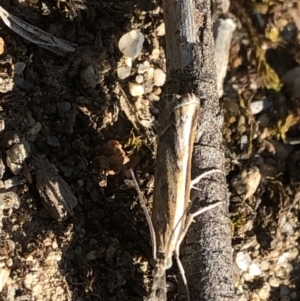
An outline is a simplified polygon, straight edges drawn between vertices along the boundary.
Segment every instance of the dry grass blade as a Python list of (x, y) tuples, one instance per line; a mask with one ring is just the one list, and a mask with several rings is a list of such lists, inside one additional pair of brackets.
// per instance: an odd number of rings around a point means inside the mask
[(67, 52), (74, 52), (77, 45), (56, 37), (46, 32), (23, 21), (13, 15), (5, 10), (4, 8), (0, 6), (0, 17), (7, 26), (16, 33), (23, 37), (25, 39), (39, 46), (47, 49), (57, 54), (63, 55)]
[(134, 182), (135, 187), (138, 194), (139, 199), (143, 210), (146, 217), (147, 222), (150, 230), (150, 234), (151, 238), (153, 255), (153, 259), (156, 260), (156, 239), (155, 232), (152, 221), (150, 216), (146, 205), (144, 201), (144, 197), (143, 194), (140, 189), (137, 181), (133, 171), (131, 168), (130, 171), (132, 178)]

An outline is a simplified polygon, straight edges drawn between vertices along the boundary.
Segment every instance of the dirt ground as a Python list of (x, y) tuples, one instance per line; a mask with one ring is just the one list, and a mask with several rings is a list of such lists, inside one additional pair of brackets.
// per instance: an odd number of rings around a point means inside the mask
[[(157, 120), (160, 99), (163, 87), (155, 83), (149, 69), (166, 71), (164, 47), (163, 16), (161, 3), (147, 0), (125, 1), (85, 0), (4, 0), (0, 5), (16, 17), (55, 36), (76, 44), (75, 51), (61, 56), (58, 50), (52, 52), (26, 40), (0, 21), (0, 180), (0, 300), (54, 300), (58, 301), (111, 300), (143, 300), (151, 282), (151, 251), (149, 230), (128, 169), (134, 169), (150, 209), (155, 162)], [(236, 25), (231, 44), (228, 70), (224, 83), (224, 95), (219, 99), (224, 115), (224, 144), (226, 152), (234, 255), (235, 287), (239, 300), (300, 300), (299, 223), (299, 98), (299, 23), (300, 3), (296, 1), (236, 1), (231, 1), (231, 9), (218, 17), (232, 19)], [(145, 38), (141, 52), (135, 59), (128, 61), (119, 50), (118, 43), (122, 35), (134, 29), (140, 29)], [(176, 271), (171, 269), (169, 277), (170, 300), (176, 300)], [(135, 96), (130, 83), (140, 82), (142, 76), (143, 93)], [(117, 70), (122, 67), (129, 68), (129, 75), (121, 80)]]

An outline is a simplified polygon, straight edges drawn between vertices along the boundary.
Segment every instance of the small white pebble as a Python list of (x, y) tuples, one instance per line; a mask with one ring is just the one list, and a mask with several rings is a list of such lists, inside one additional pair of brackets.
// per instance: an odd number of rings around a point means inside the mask
[(279, 286), (280, 284), (278, 279), (274, 277), (272, 277), (268, 280), (270, 285), (270, 286), (275, 287), (275, 288)]
[(143, 95), (144, 93), (144, 87), (142, 85), (135, 83), (129, 82), (129, 91), (130, 95), (132, 95), (134, 97), (138, 97)]
[(163, 86), (165, 83), (166, 79), (166, 75), (164, 71), (160, 69), (155, 69), (154, 72), (153, 76), (154, 78), (154, 85), (158, 87)]
[(135, 79), (138, 84), (139, 84), (143, 83), (144, 79), (142, 75), (137, 75)]
[(159, 95), (162, 93), (162, 89), (160, 88), (158, 88), (154, 90), (153, 93), (158, 96)]
[(129, 68), (133, 67), (132, 66), (132, 58), (128, 57), (126, 57), (124, 63), (125, 61), (125, 65)]
[(261, 273), (261, 271), (257, 264), (253, 263), (249, 266), (249, 273), (252, 277), (259, 276)]
[(247, 253), (242, 252), (238, 252), (236, 258), (236, 263), (240, 270), (243, 271), (247, 271), (252, 262), (250, 255)]
[(254, 115), (258, 114), (271, 108), (273, 104), (270, 100), (261, 100), (257, 101), (251, 102), (250, 107), (250, 109), (253, 115)]
[(150, 62), (148, 61), (144, 61), (144, 62), (138, 65), (138, 73), (141, 74), (142, 74), (149, 70), (150, 66)]
[(164, 36), (165, 34), (165, 24), (164, 22), (160, 24), (156, 29), (157, 36)]
[(23, 281), (25, 288), (29, 289), (30, 291), (32, 288), (32, 286), (35, 281), (36, 277), (36, 274), (33, 272), (31, 272), (27, 274), (26, 275)]
[(129, 57), (133, 59), (137, 57), (140, 53), (142, 49), (143, 45), (145, 39), (143, 34), (139, 31), (137, 30), (133, 30), (125, 34), (120, 38), (119, 43), (118, 45), (121, 52), (127, 57)]
[(117, 69), (117, 74), (118, 78), (122, 80), (130, 76), (131, 69), (126, 67), (121, 67)]
[(160, 99), (161, 98), (153, 93), (150, 93), (148, 97), (149, 100), (152, 101), (159, 101)]
[(55, 240), (52, 244), (52, 249), (54, 250), (58, 248), (58, 244)]

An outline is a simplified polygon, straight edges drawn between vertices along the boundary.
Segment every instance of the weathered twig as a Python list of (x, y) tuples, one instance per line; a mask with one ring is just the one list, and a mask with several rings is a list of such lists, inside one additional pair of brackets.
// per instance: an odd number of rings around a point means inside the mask
[(16, 33), (23, 37), (25, 39), (43, 48), (45, 48), (57, 54), (63, 55), (69, 52), (74, 52), (77, 45), (73, 43), (67, 41), (56, 37), (46, 32), (23, 21), (16, 17), (12, 14), (8, 12), (2, 7), (0, 5), (0, 17), (7, 26)]
[[(199, 116), (192, 163), (193, 169), (192, 174), (198, 175), (206, 170), (217, 169), (224, 170), (224, 154), (220, 146), (222, 142), (221, 128), (222, 124), (222, 115), (220, 111), (217, 92), (211, 17), (210, 12), (210, 0), (178, 0), (174, 6), (174, 0), (163, 0), (163, 7), (165, 16), (166, 36), (167, 80), (165, 88), (168, 94), (175, 94), (184, 95), (188, 93), (194, 93), (201, 104), (201, 111)], [(195, 218), (197, 222), (192, 224), (190, 230), (186, 236), (186, 244), (181, 248), (183, 266), (185, 267), (186, 275), (192, 301), (205, 300), (215, 301), (234, 300), (234, 294), (231, 249), (231, 239), (226, 183), (224, 174), (198, 183), (192, 212), (196, 212), (201, 208), (220, 201), (222, 205), (218, 206), (213, 211), (209, 210)], [(185, 290), (180, 290), (183, 294), (183, 299), (186, 300)]]

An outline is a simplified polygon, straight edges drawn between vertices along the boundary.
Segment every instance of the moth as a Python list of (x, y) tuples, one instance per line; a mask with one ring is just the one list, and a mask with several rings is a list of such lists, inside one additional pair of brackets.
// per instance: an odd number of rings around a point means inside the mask
[[(153, 257), (156, 263), (153, 276), (153, 286), (148, 300), (166, 300), (165, 275), (166, 270), (172, 266), (172, 257), (175, 256), (177, 264), (187, 289), (187, 298), (189, 301), (189, 293), (183, 267), (179, 258), (179, 252), (180, 246), (195, 216), (215, 207), (222, 202), (217, 202), (200, 209), (196, 212), (190, 214), (190, 192), (194, 185), (204, 177), (215, 172), (222, 172), (219, 170), (213, 169), (202, 174), (195, 179), (191, 181), (191, 173), (193, 146), (195, 141), (196, 129), (200, 111), (200, 103), (195, 94), (190, 93), (181, 96), (174, 94), (169, 97), (159, 118), (160, 129), (158, 139), (154, 188), (152, 218), (147, 217), (152, 239), (153, 253)], [(148, 209), (143, 205), (144, 211)]]

